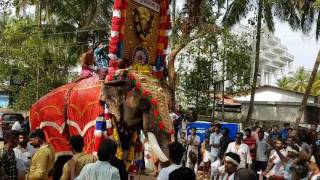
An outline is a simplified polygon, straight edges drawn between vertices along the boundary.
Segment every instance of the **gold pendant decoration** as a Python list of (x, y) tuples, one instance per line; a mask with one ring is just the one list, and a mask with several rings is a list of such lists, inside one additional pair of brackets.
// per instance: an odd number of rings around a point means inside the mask
[(154, 19), (153, 15), (150, 14), (149, 10), (145, 7), (140, 7), (134, 10), (134, 19), (135, 29), (138, 37), (144, 42), (148, 40), (150, 36), (154, 21)]

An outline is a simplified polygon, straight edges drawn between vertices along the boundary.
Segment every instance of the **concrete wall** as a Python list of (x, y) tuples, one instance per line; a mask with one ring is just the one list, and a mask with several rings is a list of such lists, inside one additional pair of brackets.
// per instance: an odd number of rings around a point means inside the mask
[[(303, 98), (303, 94), (292, 92), (275, 88), (271, 87), (264, 87), (262, 88), (258, 88), (256, 91), (255, 97), (255, 101), (264, 102), (264, 101), (273, 102), (299, 102), (301, 103)], [(241, 101), (250, 101), (250, 95), (246, 95), (248, 96), (242, 96), (234, 97), (234, 99)], [(308, 100), (308, 102), (314, 103), (314, 97), (310, 96)]]
[[(252, 114), (252, 119), (256, 120), (257, 121), (264, 121), (276, 123), (280, 123), (279, 126), (284, 122), (296, 123), (295, 122), (296, 118), (298, 114), (299, 106), (300, 108), (301, 103), (287, 102), (286, 103), (282, 102), (271, 102), (267, 101), (269, 102), (255, 102), (253, 116)], [(245, 101), (247, 102), (241, 102), (242, 106), (242, 109), (241, 114), (243, 119), (246, 118), (248, 110), (249, 104), (249, 102)], [(304, 116), (302, 116), (301, 123), (305, 123), (304, 118)]]

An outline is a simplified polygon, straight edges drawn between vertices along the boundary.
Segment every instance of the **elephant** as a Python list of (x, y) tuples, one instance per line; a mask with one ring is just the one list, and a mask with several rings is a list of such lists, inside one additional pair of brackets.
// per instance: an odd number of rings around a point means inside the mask
[[(32, 130), (39, 128), (44, 130), (48, 143), (52, 144), (56, 152), (56, 156), (72, 154), (67, 140), (69, 136), (81, 134), (84, 138), (85, 146), (85, 151), (89, 153), (93, 153), (94, 145), (95, 120), (101, 113), (101, 100), (107, 104), (110, 113), (115, 117), (118, 130), (121, 141), (125, 142), (127, 137), (121, 138), (123, 133), (127, 131), (137, 131), (141, 130), (147, 134), (151, 131), (155, 136), (160, 146), (155, 149), (162, 149), (165, 157), (168, 157), (168, 150), (167, 146), (170, 142), (170, 133), (160, 133), (154, 125), (153, 111), (147, 98), (133, 85), (131, 80), (126, 76), (132, 71), (123, 68), (118, 75), (119, 80), (107, 81), (102, 85), (96, 75), (75, 83), (70, 83), (56, 89), (41, 98), (32, 105), (30, 112), (30, 125)], [(165, 84), (153, 78), (159, 85), (158, 90), (168, 95), (168, 89)], [(167, 130), (171, 128), (171, 121), (167, 118), (165, 122)], [(169, 108), (169, 100), (165, 100), (163, 107)], [(162, 117), (170, 117), (168, 113), (164, 113)], [(168, 158), (159, 158), (164, 162)], [(151, 89), (151, 94), (155, 93)], [(124, 131), (121, 130), (123, 127)]]
[[(152, 132), (154, 133), (162, 151), (168, 158), (168, 144), (171, 138), (169, 134), (157, 132), (157, 128), (152, 127), (152, 121), (154, 121), (150, 102), (147, 97), (145, 97), (141, 91), (135, 91), (135, 87), (132, 87), (131, 82), (127, 79), (125, 80), (118, 80), (107, 82), (104, 86), (102, 92), (102, 100), (105, 101), (108, 106), (110, 113), (114, 115), (118, 123), (125, 126), (125, 129), (141, 129), (145, 132)], [(162, 91), (169, 97), (169, 92), (168, 88), (164, 82), (160, 82), (160, 86)], [(123, 70), (117, 75), (121, 77), (126, 77), (128, 73), (128, 70)], [(168, 110), (170, 106), (170, 102), (168, 97), (165, 105)], [(170, 119), (166, 119), (168, 125), (172, 130)], [(170, 117), (169, 114), (165, 114), (166, 117)]]

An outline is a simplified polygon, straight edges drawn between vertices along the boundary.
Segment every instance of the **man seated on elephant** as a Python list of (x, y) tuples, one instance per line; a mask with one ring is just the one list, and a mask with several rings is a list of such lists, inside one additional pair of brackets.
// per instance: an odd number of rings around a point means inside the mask
[(90, 48), (85, 51), (87, 52), (82, 53), (80, 57), (81, 70), (80, 77), (77, 78), (73, 81), (76, 82), (77, 82), (90, 77), (93, 75), (92, 69), (89, 67), (95, 63), (94, 61), (93, 50)]
[[(78, 176), (85, 165), (89, 163), (93, 163), (98, 159), (94, 156), (89, 154), (85, 154), (83, 151), (84, 143), (82, 136), (78, 135), (73, 135), (75, 136), (71, 136), (69, 140), (70, 147), (74, 155), (73, 156), (73, 160), (74, 160), (76, 165), (75, 168), (75, 175)], [(71, 176), (70, 168), (69, 163), (71, 161), (68, 161), (63, 167), (63, 172), (61, 178), (61, 180), (70, 180)]]
[(98, 47), (94, 50), (95, 62), (96, 65), (98, 69), (98, 73), (99, 79), (100, 81), (104, 81), (107, 74), (108, 68), (108, 57), (106, 51), (107, 45), (103, 45), (102, 41), (101, 43), (100, 41)]

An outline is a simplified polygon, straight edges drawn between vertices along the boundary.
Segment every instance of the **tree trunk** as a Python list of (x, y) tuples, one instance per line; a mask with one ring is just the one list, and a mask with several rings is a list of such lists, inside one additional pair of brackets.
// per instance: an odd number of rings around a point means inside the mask
[(301, 120), (301, 118), (306, 107), (309, 95), (311, 91), (314, 81), (316, 77), (320, 62), (320, 51), (319, 51), (313, 68), (309, 81), (308, 85), (304, 94), (302, 102), (298, 112), (298, 116), (296, 120), (296, 126), (298, 126)]
[(257, 82), (258, 73), (259, 69), (260, 49), (260, 44), (261, 28), (262, 14), (262, 10), (263, 0), (259, 0), (258, 14), (256, 38), (256, 53), (255, 60), (254, 73), (252, 85), (251, 90), (251, 94), (249, 107), (247, 117), (245, 123), (248, 124), (252, 117), (253, 109), (254, 111), (254, 104), (255, 94)]
[(171, 111), (174, 111), (175, 109), (175, 100), (176, 82), (175, 64), (175, 59), (178, 54), (181, 50), (182, 49), (180, 46), (179, 48), (173, 49), (170, 55), (168, 66), (168, 77), (170, 90), (171, 104)]

